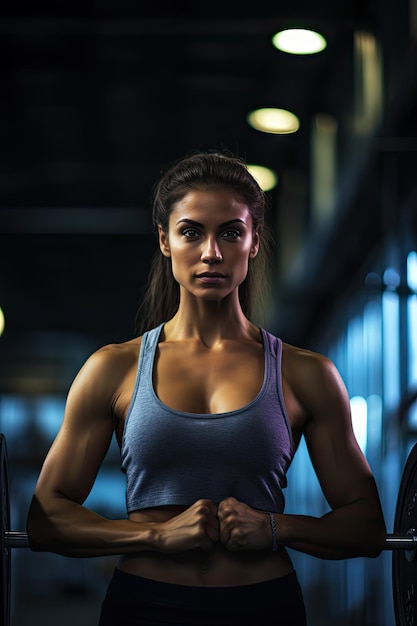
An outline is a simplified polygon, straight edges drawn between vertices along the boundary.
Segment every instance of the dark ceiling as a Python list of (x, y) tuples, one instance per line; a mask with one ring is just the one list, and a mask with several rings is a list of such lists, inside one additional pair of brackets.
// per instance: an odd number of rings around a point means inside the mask
[[(408, 2), (324, 0), (277, 3), (262, 0), (251, 5), (239, 2), (186, 2), (160, 3), (124, 1), (86, 2), (26, 2), (17, 0), (3, 3), (0, 12), (0, 148), (0, 304), (6, 316), (6, 331), (11, 336), (34, 331), (62, 331), (89, 336), (95, 344), (128, 339), (133, 335), (135, 312), (155, 244), (150, 227), (151, 188), (164, 166), (190, 150), (226, 147), (246, 157), (247, 161), (272, 167), (282, 179), (289, 170), (308, 180), (310, 163), (309, 139), (311, 118), (318, 112), (326, 112), (339, 119), (347, 117), (352, 99), (352, 35), (359, 30), (373, 32), (382, 43), (391, 84), (409, 49)], [(327, 49), (318, 55), (300, 57), (277, 51), (270, 41), (275, 31), (292, 26), (313, 27), (328, 39)], [(301, 120), (300, 132), (289, 136), (266, 135), (250, 128), (245, 120), (249, 111), (265, 105), (293, 110)], [(272, 211), (278, 211), (280, 184), (270, 195)]]

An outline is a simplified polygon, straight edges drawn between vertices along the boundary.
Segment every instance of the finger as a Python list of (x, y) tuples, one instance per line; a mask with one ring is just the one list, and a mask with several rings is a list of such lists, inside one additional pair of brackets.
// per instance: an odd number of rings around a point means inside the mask
[(220, 523), (219, 529), (220, 541), (222, 544), (226, 546), (230, 540), (231, 536), (231, 531), (230, 524), (228, 524), (226, 520), (221, 520)]
[(218, 525), (214, 526), (210, 524), (209, 524), (206, 529), (206, 533), (208, 537), (212, 543), (217, 543), (219, 540), (220, 534)]
[(200, 515), (209, 520), (215, 520), (217, 524), (217, 505), (213, 502), (209, 500), (199, 500), (195, 505)]

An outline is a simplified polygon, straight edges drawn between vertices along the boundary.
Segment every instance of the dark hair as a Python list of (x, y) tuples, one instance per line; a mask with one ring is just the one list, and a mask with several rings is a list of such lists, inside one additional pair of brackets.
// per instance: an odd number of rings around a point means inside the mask
[[(243, 159), (232, 154), (224, 152), (197, 152), (188, 154), (172, 164), (154, 187), (153, 216), (153, 227), (157, 233), (159, 223), (167, 233), (169, 217), (174, 205), (190, 191), (219, 187), (231, 187), (242, 197), (249, 207), (254, 229), (259, 233), (260, 245), (258, 254), (249, 264), (247, 277), (239, 287), (239, 297), (243, 312), (248, 317), (254, 314), (255, 304), (259, 315), (267, 297), (272, 248), (272, 238), (265, 220), (267, 205), (267, 198), (257, 182), (250, 173)], [(170, 319), (177, 311), (179, 304), (179, 287), (172, 274), (171, 261), (157, 249), (152, 260), (149, 276), (136, 316), (136, 331), (138, 335)]]

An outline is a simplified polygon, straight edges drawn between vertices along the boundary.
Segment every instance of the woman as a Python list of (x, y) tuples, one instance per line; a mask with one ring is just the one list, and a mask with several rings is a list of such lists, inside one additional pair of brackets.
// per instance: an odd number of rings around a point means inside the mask
[[(264, 283), (268, 240), (264, 226), (265, 196), (240, 159), (226, 154), (196, 153), (179, 160), (163, 175), (154, 191), (154, 221), (160, 242), (139, 316), (139, 336), (125, 343), (103, 347), (88, 359), (71, 385), (62, 426), (48, 454), (38, 480), (28, 518), (30, 547), (71, 556), (121, 555), (102, 606), (100, 626), (198, 624), (305, 625), (306, 617), (302, 594), (286, 546), (327, 560), (380, 555), (386, 531), (374, 477), (353, 435), (348, 394), (332, 362), (321, 355), (288, 345), (250, 321), (254, 302), (259, 304), (259, 287)], [(286, 485), (286, 473), (303, 434), (331, 511), (320, 518), (285, 514), (282, 490)], [(126, 496), (128, 519), (110, 521), (83, 507), (108, 448), (114, 431), (120, 446), (122, 468), (127, 478)]]

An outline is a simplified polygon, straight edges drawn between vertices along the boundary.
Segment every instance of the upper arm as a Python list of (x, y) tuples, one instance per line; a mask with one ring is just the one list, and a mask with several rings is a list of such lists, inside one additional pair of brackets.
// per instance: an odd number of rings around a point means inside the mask
[(328, 358), (310, 352), (299, 370), (298, 382), (303, 404), (307, 407), (308, 417), (305, 425), (304, 434), (310, 457), (325, 496), (329, 504), (333, 509), (358, 500), (370, 502), (377, 499), (376, 489), (372, 473), (368, 463), (358, 444), (353, 430), (349, 397), (344, 383), (335, 365)]
[(69, 391), (62, 424), (44, 462), (35, 490), (35, 496), (45, 507), (56, 497), (63, 497), (82, 504), (90, 492), (100, 466), (107, 452), (113, 433), (113, 424), (112, 405), (117, 383), (116, 368), (117, 362), (112, 353), (112, 347), (99, 349), (86, 362), (76, 377)]

